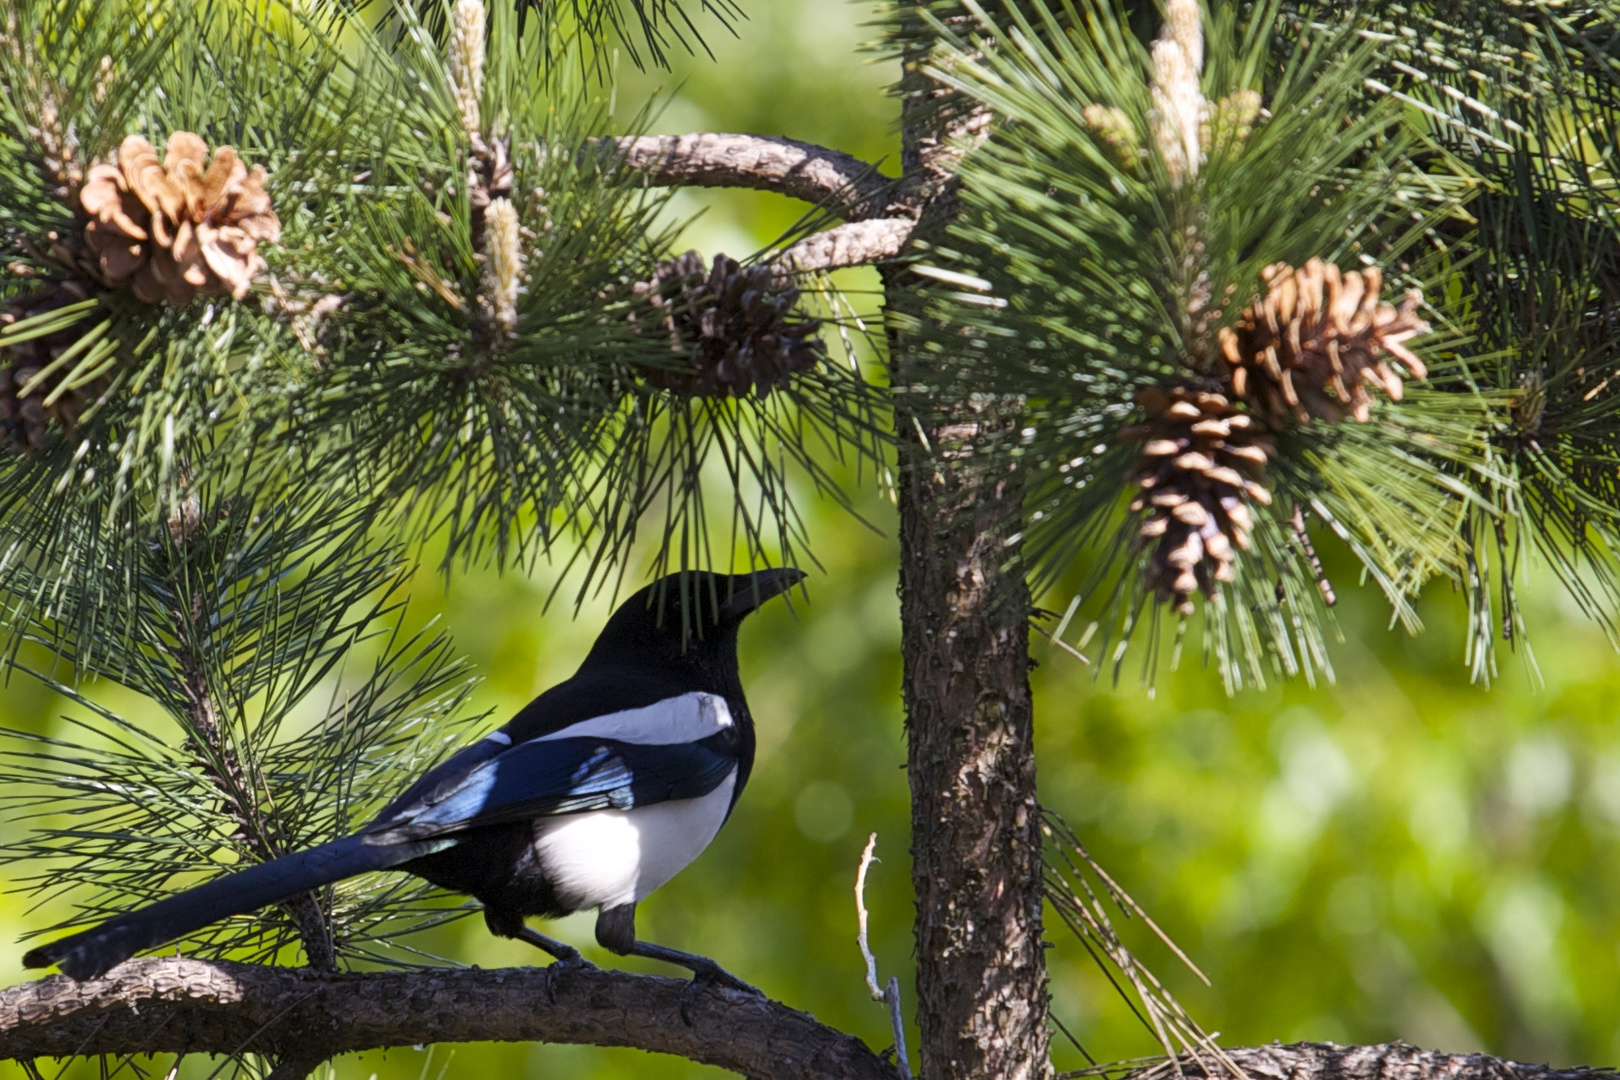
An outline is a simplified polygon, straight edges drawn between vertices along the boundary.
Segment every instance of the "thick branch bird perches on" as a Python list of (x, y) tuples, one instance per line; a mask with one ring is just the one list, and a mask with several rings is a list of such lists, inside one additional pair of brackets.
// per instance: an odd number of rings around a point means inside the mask
[[(545, 1041), (628, 1047), (677, 1055), (749, 1076), (788, 1080), (898, 1080), (898, 1071), (858, 1040), (772, 1000), (723, 989), (690, 990), (685, 980), (587, 969), (566, 970), (551, 977), (544, 968), (325, 974), (296, 969), (151, 957), (126, 963), (103, 978), (79, 983), (59, 975), (0, 991), (0, 1059), (19, 1060), (105, 1053), (260, 1053), (297, 1060), (308, 1069), (339, 1053), (428, 1042)], [(1255, 1080), (1610, 1080), (1620, 1074), (1596, 1069), (1552, 1069), (1475, 1054), (1446, 1055), (1397, 1044), (1359, 1047), (1301, 1044), (1226, 1051)], [(1116, 1080), (1171, 1080), (1176, 1070), (1166, 1061), (1108, 1073)], [(1179, 1068), (1191, 1080), (1218, 1075), (1185, 1057)]]
[(338, 1054), (376, 1048), (443, 1042), (538, 1041), (631, 1047), (676, 1055), (752, 1077), (896, 1080), (897, 1072), (858, 1040), (768, 998), (717, 988), (694, 989), (684, 980), (582, 968), (551, 974), (544, 968), (317, 974), (305, 969), (149, 957), (129, 962), (101, 978), (80, 982), (58, 975), (0, 991), (0, 1059), (143, 1053), (259, 1053), (284, 1060), (293, 1056), (308, 1069)]

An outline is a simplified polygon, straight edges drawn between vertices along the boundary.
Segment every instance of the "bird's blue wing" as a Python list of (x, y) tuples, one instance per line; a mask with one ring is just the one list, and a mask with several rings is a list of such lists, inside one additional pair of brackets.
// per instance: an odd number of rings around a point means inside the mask
[(481, 826), (604, 809), (628, 809), (666, 801), (696, 798), (713, 791), (737, 765), (722, 736), (696, 742), (670, 745), (640, 745), (600, 739), (546, 739), (520, 743), (454, 777), (448, 777), (414, 801), (377, 820), (365, 833), (376, 844), (439, 836)]
[(463, 780), (470, 771), (511, 748), (512, 738), (503, 732), (496, 732), (460, 750), (425, 773), (404, 792), (389, 803), (375, 818), (372, 825), (391, 820), (407, 809), (430, 797), (441, 788), (453, 786)]

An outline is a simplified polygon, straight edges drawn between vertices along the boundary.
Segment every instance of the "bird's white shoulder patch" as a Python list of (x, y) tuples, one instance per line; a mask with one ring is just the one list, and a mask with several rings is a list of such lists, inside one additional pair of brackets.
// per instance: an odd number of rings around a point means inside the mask
[(601, 715), (538, 738), (534, 742), (574, 738), (601, 738), (642, 745), (669, 745), (693, 742), (714, 735), (734, 725), (726, 700), (720, 695), (694, 692), (662, 700), (645, 707)]

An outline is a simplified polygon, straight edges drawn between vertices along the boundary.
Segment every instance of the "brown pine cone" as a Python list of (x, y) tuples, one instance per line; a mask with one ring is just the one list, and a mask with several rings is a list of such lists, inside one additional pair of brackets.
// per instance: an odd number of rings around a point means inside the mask
[(150, 303), (165, 299), (178, 307), (198, 295), (230, 295), (240, 300), (265, 264), (256, 251), (258, 241), (277, 241), (281, 226), (263, 186), (267, 176), (261, 165), (248, 170), (231, 146), (219, 146), (209, 163), (206, 143), (190, 132), (172, 133), (162, 163), (147, 140), (131, 134), (120, 145), (117, 164), (94, 165), (80, 194), (80, 203), (91, 218), (84, 235), (109, 286), (130, 285), (138, 299)]
[(1273, 423), (1291, 419), (1304, 423), (1314, 416), (1329, 422), (1369, 420), (1373, 388), (1398, 401), (1402, 395), (1402, 378), (1389, 359), (1399, 360), (1414, 378), (1426, 377), (1425, 366), (1404, 342), (1430, 329), (1416, 314), (1422, 298), (1419, 290), (1410, 290), (1399, 306), (1380, 301), (1382, 274), (1376, 267), (1345, 272), (1314, 257), (1300, 270), (1278, 262), (1263, 271), (1269, 291), (1242, 313), (1235, 325), (1220, 330), (1220, 344), (1234, 396), (1250, 405), (1259, 416)]
[(820, 321), (793, 315), (800, 291), (766, 266), (742, 268), (735, 260), (717, 254), (711, 270), (706, 270), (701, 254), (691, 251), (660, 265), (651, 281), (635, 284), (633, 294), (654, 309), (650, 319), (644, 306), (630, 317), (636, 325), (667, 334), (673, 351), (689, 356), (686, 367), (647, 366), (641, 371), (648, 383), (687, 397), (743, 397), (752, 391), (762, 397), (775, 387), (785, 386), (794, 375), (812, 368), (823, 357), (823, 345), (815, 336)]
[[(18, 452), (31, 452), (42, 446), (52, 431), (60, 431), (70, 439), (75, 435), (77, 419), (96, 387), (84, 387), (58, 392), (63, 380), (73, 372), (71, 361), (59, 370), (49, 367), (82, 335), (84, 323), (13, 345), (0, 347), (0, 440)], [(80, 283), (68, 281), (30, 295), (14, 298), (0, 305), (0, 326), (7, 326), (86, 299), (89, 293)]]
[(1273, 446), (1261, 426), (1249, 414), (1234, 410), (1225, 396), (1180, 388), (1144, 390), (1136, 398), (1148, 415), (1145, 422), (1120, 431), (1121, 440), (1140, 442), (1142, 458), (1130, 477), (1142, 492), (1130, 505), (1131, 512), (1143, 515), (1138, 531), (1137, 549), (1152, 548), (1144, 575), (1159, 601), (1173, 601), (1178, 613), (1191, 614), (1193, 593), (1215, 596), (1221, 583), (1234, 581), (1237, 551), (1249, 549), (1254, 522), (1248, 503), (1271, 504), (1271, 494), (1260, 480)]

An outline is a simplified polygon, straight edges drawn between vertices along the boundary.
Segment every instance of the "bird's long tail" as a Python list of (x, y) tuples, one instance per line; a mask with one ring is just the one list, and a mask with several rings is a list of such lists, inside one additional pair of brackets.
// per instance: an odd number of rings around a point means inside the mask
[(36, 968), (56, 964), (66, 974), (80, 980), (97, 977), (125, 959), (227, 917), (248, 912), (364, 872), (392, 867), (446, 845), (444, 841), (380, 844), (367, 842), (361, 836), (351, 836), (221, 877), (144, 908), (112, 918), (98, 926), (33, 949), (22, 958), (25, 967)]

